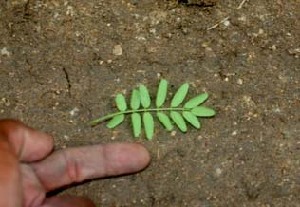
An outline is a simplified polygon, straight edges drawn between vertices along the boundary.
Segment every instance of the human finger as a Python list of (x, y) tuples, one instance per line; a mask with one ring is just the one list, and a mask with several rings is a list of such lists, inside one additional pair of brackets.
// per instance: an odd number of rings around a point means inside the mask
[(87, 179), (101, 178), (107, 176), (113, 176), (131, 173), (139, 171), (146, 167), (150, 161), (150, 156), (147, 150), (141, 144), (118, 143), (110, 144), (89, 146), (78, 148), (72, 148), (55, 152), (45, 160), (31, 164), (37, 175), (47, 191), (49, 191), (75, 182), (80, 182)]
[(95, 205), (89, 199), (81, 197), (63, 196), (58, 196), (60, 197), (55, 197), (47, 198), (44, 203), (41, 207), (95, 207)]
[(0, 196), (0, 206), (13, 207), (17, 206), (18, 207), (22, 206), (21, 205), (21, 200), (22, 196), (20, 172), (18, 167), (18, 160), (12, 148), (5, 137), (3, 137), (0, 133)]
[(42, 132), (33, 129), (27, 126), (20, 121), (12, 120), (0, 120), (0, 134), (3, 139), (7, 139), (10, 144), (12, 148), (14, 153), (18, 156), (19, 160), (24, 161), (34, 161), (42, 159), (52, 151), (53, 147), (53, 141), (52, 137)]

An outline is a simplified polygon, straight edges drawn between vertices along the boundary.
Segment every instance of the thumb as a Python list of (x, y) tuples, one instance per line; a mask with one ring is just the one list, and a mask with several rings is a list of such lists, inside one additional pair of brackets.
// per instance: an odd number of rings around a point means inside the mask
[(0, 202), (0, 206), (13, 207), (21, 207), (22, 193), (20, 184), (21, 182), (20, 174), (19, 165), (18, 159), (13, 150), (11, 146), (8, 142), (7, 139), (0, 134), (0, 196), (1, 194)]

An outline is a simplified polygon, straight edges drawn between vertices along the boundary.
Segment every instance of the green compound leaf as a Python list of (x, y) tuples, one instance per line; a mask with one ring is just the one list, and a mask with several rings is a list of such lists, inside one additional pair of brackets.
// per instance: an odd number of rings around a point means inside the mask
[(114, 128), (120, 124), (124, 121), (125, 115), (123, 114), (119, 114), (121, 115), (117, 115), (112, 118), (107, 124), (106, 126), (111, 129)]
[(145, 87), (147, 86), (141, 85), (140, 85), (139, 89), (141, 101), (141, 103), (144, 108), (148, 108), (150, 106), (151, 102), (150, 96), (147, 88)]
[(133, 90), (130, 97), (130, 101), (127, 106), (125, 97), (121, 94), (117, 94), (115, 98), (116, 106), (118, 110), (114, 112), (98, 118), (88, 123), (93, 126), (101, 122), (108, 121), (107, 126), (109, 128), (114, 128), (123, 122), (126, 115), (130, 115), (132, 127), (134, 137), (139, 137), (144, 129), (147, 140), (152, 140), (154, 133), (154, 119), (153, 114), (156, 114), (156, 119), (169, 131), (173, 130), (175, 124), (182, 132), (187, 132), (187, 123), (189, 123), (196, 128), (201, 128), (201, 124), (197, 117), (211, 117), (216, 114), (215, 110), (201, 105), (208, 99), (208, 93), (203, 93), (185, 102), (183, 102), (188, 92), (189, 84), (187, 83), (180, 86), (174, 95), (169, 106), (162, 106), (167, 104), (166, 103), (168, 91), (168, 83), (166, 80), (162, 79), (159, 84), (154, 103), (151, 103), (149, 92), (145, 85), (141, 85), (137, 88)]
[(168, 82), (164, 79), (162, 79), (159, 84), (158, 91), (157, 90), (156, 105), (157, 107), (161, 107), (164, 103), (166, 99), (167, 93)]
[(215, 115), (216, 113), (213, 109), (203, 106), (198, 106), (200, 107), (196, 107), (191, 110), (192, 113), (197, 116), (202, 117), (211, 117)]
[(170, 118), (165, 114), (161, 112), (159, 112), (158, 111), (157, 116), (159, 120), (166, 129), (167, 131), (171, 131), (173, 128), (173, 124), (171, 122)]
[(132, 92), (130, 103), (130, 105), (131, 109), (136, 110), (140, 107), (141, 100), (140, 99), (140, 94), (138, 90), (134, 89)]
[(125, 96), (124, 98), (123, 94), (117, 94), (116, 98), (115, 99), (116, 104), (118, 109), (121, 111), (125, 111), (127, 109), (127, 105), (125, 100)]
[(189, 84), (188, 83), (184, 83), (186, 84), (181, 85), (176, 93), (173, 98), (171, 102), (171, 107), (178, 107), (182, 102), (187, 94), (189, 88)]
[(141, 125), (142, 127), (141, 115), (138, 113), (133, 113), (131, 114), (131, 118), (133, 129), (134, 138), (135, 137), (139, 137), (141, 133), (141, 128), (142, 130)]
[(196, 128), (199, 129), (201, 125), (200, 124), (200, 123), (197, 118), (194, 114), (188, 111), (184, 111), (182, 114), (185, 120), (187, 121)]
[(146, 136), (147, 139), (150, 140), (153, 138), (154, 130), (154, 122), (153, 117), (149, 112), (145, 112), (143, 115), (143, 120)]
[(203, 93), (203, 94), (197, 96), (191, 99), (186, 103), (184, 104), (184, 108), (186, 108), (190, 109), (195, 107), (203, 103), (208, 99), (208, 95), (207, 93)]
[(186, 132), (187, 130), (187, 126), (182, 116), (176, 111), (171, 111), (170, 114), (171, 118), (182, 132)]

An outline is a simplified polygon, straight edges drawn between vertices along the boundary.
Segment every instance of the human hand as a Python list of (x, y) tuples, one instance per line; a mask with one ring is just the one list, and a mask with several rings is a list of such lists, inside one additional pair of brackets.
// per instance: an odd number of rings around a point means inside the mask
[(0, 206), (11, 207), (91, 207), (95, 206), (91, 201), (85, 198), (69, 196), (58, 196), (47, 198), (46, 193), (72, 183), (76, 183), (85, 180), (131, 173), (139, 171), (146, 167), (150, 161), (150, 157), (145, 148), (138, 144), (122, 143), (97, 145), (59, 150), (53, 152), (53, 141), (52, 137), (42, 132), (37, 131), (29, 127), (18, 121), (10, 120), (0, 120)]

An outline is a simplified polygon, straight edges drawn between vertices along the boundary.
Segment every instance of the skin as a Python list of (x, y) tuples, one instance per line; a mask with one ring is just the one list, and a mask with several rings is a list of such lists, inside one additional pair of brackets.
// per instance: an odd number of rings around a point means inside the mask
[(80, 197), (70, 196), (64, 196), (46, 197), (46, 193), (70, 184), (81, 182), (88, 179), (93, 179), (132, 173), (137, 172), (145, 168), (150, 163), (150, 156), (146, 149), (140, 144), (126, 143), (117, 143), (113, 144), (97, 145), (53, 151), (53, 138), (49, 135), (33, 129), (18, 121), (12, 120), (0, 120), (0, 206), (13, 207), (93, 207), (95, 206), (89, 199)]

